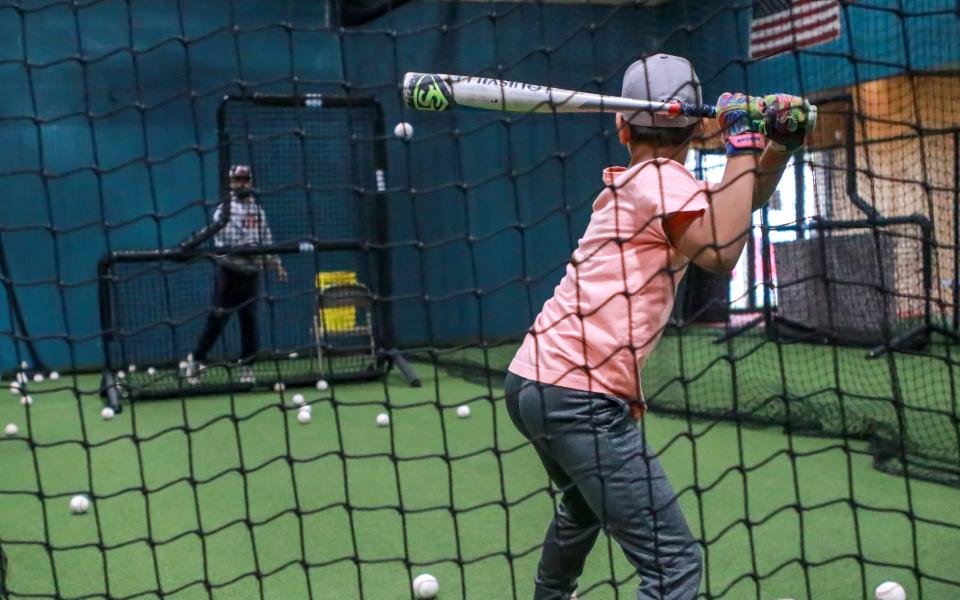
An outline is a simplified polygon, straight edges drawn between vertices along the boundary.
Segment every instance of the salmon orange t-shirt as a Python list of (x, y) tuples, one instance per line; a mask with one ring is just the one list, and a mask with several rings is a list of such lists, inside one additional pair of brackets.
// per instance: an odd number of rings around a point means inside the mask
[(661, 336), (673, 307), (676, 289), (689, 260), (670, 244), (662, 226), (663, 217), (682, 212), (701, 213), (708, 207), (706, 183), (697, 180), (679, 163), (664, 158), (640, 163), (630, 168), (612, 167), (603, 170), (604, 188), (593, 203), (591, 219), (553, 296), (544, 305), (508, 369), (516, 375), (544, 383), (613, 395), (631, 402), (642, 401), (640, 371)]

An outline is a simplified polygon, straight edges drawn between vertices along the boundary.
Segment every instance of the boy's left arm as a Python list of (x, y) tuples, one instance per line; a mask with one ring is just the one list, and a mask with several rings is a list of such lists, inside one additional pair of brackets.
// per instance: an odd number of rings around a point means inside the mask
[(793, 153), (802, 147), (804, 143), (806, 123), (810, 108), (808, 102), (801, 97), (785, 94), (772, 94), (764, 97), (765, 111), (763, 123), (768, 143), (759, 161), (756, 176), (753, 201), (753, 210), (761, 208), (773, 194)]
[(759, 160), (756, 175), (752, 207), (754, 211), (765, 205), (776, 189), (792, 154), (793, 153), (774, 150), (769, 144), (765, 149)]

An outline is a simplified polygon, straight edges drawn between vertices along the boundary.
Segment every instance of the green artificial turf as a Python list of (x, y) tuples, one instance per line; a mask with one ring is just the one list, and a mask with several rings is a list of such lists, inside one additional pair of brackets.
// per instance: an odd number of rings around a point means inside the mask
[(888, 353), (869, 360), (865, 349), (800, 343), (776, 343), (761, 332), (753, 332), (724, 343), (715, 343), (722, 331), (706, 328), (689, 327), (680, 335), (665, 335), (644, 370), (644, 390), (658, 408), (718, 415), (734, 413), (740, 417), (776, 423), (790, 423), (794, 428), (840, 436), (869, 438), (885, 446), (891, 454), (899, 457), (902, 448), (912, 462), (934, 465), (949, 473), (960, 473), (960, 371), (957, 367), (958, 347), (933, 343), (924, 354)]
[[(442, 600), (530, 598), (540, 542), (553, 508), (545, 476), (534, 454), (512, 427), (500, 391), (418, 365), (425, 387), (409, 389), (395, 372), (385, 384), (378, 382), (271, 393), (137, 402), (109, 422), (101, 420), (96, 377), (87, 376), (34, 386), (34, 405), (27, 411), (12, 395), (0, 400), (0, 423), (17, 422), (21, 436), (0, 440), (0, 544), (9, 559), (9, 596), (223, 598), (409, 599), (410, 576), (427, 571), (439, 577)], [(778, 427), (739, 427), (731, 423), (669, 418), (653, 413), (643, 423), (673, 482), (695, 535), (706, 542), (703, 594), (723, 598), (864, 598), (884, 579), (901, 581), (914, 599), (960, 597), (957, 570), (960, 558), (960, 490), (874, 471), (863, 442), (787, 435)], [(616, 545), (601, 536), (581, 581), (582, 598), (633, 598), (637, 580)], [(314, 404), (312, 424), (299, 424), (290, 397), (300, 391)], [(92, 493), (94, 507), (87, 515), (71, 515), (67, 507), (71, 494)], [(392, 427), (378, 428), (374, 420), (389, 399)], [(456, 406), (470, 402), (472, 417), (457, 419)]]

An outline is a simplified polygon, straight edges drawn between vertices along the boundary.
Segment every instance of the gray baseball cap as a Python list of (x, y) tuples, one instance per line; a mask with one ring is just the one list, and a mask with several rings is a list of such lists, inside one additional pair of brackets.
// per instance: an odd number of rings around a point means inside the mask
[[(628, 67), (623, 77), (622, 96), (635, 99), (662, 101), (674, 100), (697, 105), (702, 104), (702, 92), (699, 79), (692, 65), (687, 59), (677, 56), (660, 53), (637, 60)], [(652, 127), (684, 127), (692, 125), (698, 121), (698, 117), (657, 115), (647, 112), (622, 113), (623, 117), (633, 125)]]

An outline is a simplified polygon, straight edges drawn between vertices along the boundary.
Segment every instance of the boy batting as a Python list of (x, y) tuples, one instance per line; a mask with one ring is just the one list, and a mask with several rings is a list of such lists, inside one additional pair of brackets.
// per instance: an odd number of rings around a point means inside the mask
[[(189, 383), (196, 384), (209, 352), (221, 334), (231, 314), (238, 313), (241, 334), (240, 383), (255, 384), (255, 376), (250, 364), (258, 349), (256, 309), (259, 275), (265, 265), (275, 269), (281, 282), (287, 282), (287, 273), (278, 256), (232, 256), (222, 255), (216, 270), (213, 294), (213, 310), (209, 315), (194, 352), (187, 356), (184, 367), (184, 375)], [(214, 235), (214, 245), (219, 250), (227, 250), (232, 247), (266, 245), (274, 243), (264, 210), (257, 203), (253, 191), (250, 166), (239, 164), (231, 167), (229, 173), (229, 218), (225, 226)], [(222, 203), (214, 212), (214, 222), (221, 219), (224, 208)]]
[[(753, 211), (763, 205), (774, 191), (792, 152), (802, 145), (809, 105), (800, 98), (782, 94), (758, 98), (725, 92), (718, 100), (717, 116), (728, 159), (721, 183), (711, 188), (696, 180), (682, 165), (691, 140), (700, 134), (699, 118), (657, 115), (646, 112), (616, 114), (619, 139), (630, 153), (629, 167), (608, 167), (603, 173), (605, 187), (595, 200), (590, 221), (555, 292), (544, 305), (513, 360), (506, 379), (506, 404), (512, 421), (533, 446), (562, 497), (545, 537), (535, 582), (535, 600), (566, 600), (573, 596), (587, 556), (602, 528), (618, 543), (639, 575), (638, 599), (688, 600), (697, 597), (701, 574), (701, 554), (660, 463), (635, 422), (646, 412), (639, 373), (660, 337), (673, 308), (675, 289), (690, 261), (711, 271), (731, 271), (743, 250)], [(700, 83), (691, 64), (681, 57), (659, 54), (633, 63), (623, 75), (622, 97), (702, 105)]]

